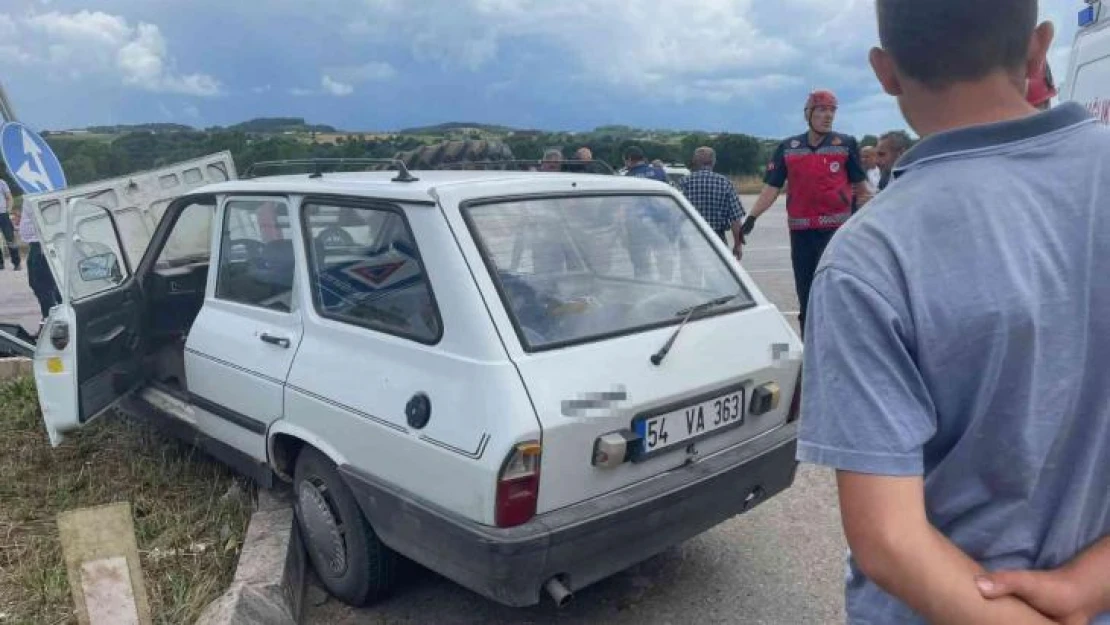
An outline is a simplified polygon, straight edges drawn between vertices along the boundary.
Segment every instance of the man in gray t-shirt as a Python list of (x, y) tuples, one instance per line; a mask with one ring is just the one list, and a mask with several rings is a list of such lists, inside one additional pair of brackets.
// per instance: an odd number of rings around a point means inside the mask
[[(1084, 551), (1110, 533), (1110, 130), (1097, 124), (1079, 104), (1066, 104), (1040, 114), (1023, 99), (1023, 72), (1044, 55), (1052, 36), (1051, 25), (1036, 26), (1037, 0), (1008, 0), (1001, 11), (996, 0), (877, 0), (882, 50), (872, 51), (872, 62), (885, 89), (897, 97), (908, 122), (924, 139), (898, 162), (893, 184), (839, 231), (824, 254), (812, 287), (805, 357), (799, 459), (835, 468), (846, 535), (851, 549), (845, 600), (850, 624), (1075, 622), (1034, 602), (1012, 597), (987, 600), (975, 582), (986, 571), (1060, 568), (1106, 557), (1106, 542)], [(1100, 625), (1110, 623), (1110, 597), (1091, 588), (1110, 583), (1110, 568), (1101, 573), (1066, 577), (1090, 600), (1081, 608)], [(935, 33), (932, 24), (959, 24)]]

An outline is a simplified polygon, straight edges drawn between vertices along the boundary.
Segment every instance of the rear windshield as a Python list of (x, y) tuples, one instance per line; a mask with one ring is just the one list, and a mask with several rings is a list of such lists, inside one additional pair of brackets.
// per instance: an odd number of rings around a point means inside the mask
[(508, 201), (470, 206), (466, 211), (466, 218), (526, 350), (533, 351), (624, 334), (681, 321), (685, 309), (717, 299), (734, 298), (709, 313), (728, 312), (754, 303), (723, 257), (673, 197), (660, 195), (626, 195), (618, 196), (579, 196)]

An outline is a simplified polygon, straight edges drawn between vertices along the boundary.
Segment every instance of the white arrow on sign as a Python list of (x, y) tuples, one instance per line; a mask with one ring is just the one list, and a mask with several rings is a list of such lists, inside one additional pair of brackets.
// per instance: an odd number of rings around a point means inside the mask
[[(27, 131), (22, 129), (23, 150), (28, 159), (15, 171), (16, 176), (29, 185), (33, 185), (41, 191), (54, 191), (54, 186), (49, 176), (45, 171), (41, 158), (42, 150)], [(33, 160), (34, 168), (30, 167)]]

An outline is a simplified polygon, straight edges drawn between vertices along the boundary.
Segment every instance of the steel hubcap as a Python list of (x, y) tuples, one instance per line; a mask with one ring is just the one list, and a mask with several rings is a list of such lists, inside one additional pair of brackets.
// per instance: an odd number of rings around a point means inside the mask
[(347, 562), (344, 535), (341, 519), (337, 515), (324, 485), (306, 481), (301, 484), (298, 494), (298, 504), (301, 510), (301, 519), (311, 547), (319, 556), (320, 561), (325, 565), (332, 576), (342, 576), (347, 568)]

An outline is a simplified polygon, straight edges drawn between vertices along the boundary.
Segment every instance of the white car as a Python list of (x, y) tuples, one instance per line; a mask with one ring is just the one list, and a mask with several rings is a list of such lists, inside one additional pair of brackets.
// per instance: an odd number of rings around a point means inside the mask
[(1087, 6), (1079, 14), (1079, 28), (1072, 46), (1069, 62), (1060, 96), (1061, 101), (1073, 101), (1083, 105), (1096, 117), (1104, 123), (1110, 123), (1110, 5), (1100, 0), (1087, 0)]
[(475, 171), (406, 172), (399, 171), (258, 177), (198, 187), (167, 205), (149, 241), (127, 240), (146, 230), (120, 228), (121, 207), (87, 199), (70, 202), (61, 257), (69, 267), (64, 299), (47, 320), (34, 360), (35, 379), (52, 443), (113, 407), (157, 420), (267, 486), (276, 479), (294, 483), (296, 512), (311, 562), (329, 591), (349, 604), (366, 604), (390, 591), (399, 557), (409, 558), (497, 602), (513, 606), (535, 605), (546, 593), (561, 605), (571, 593), (689, 539), (789, 488), (794, 478), (801, 345), (798, 336), (683, 197), (669, 186), (633, 178), (576, 174)]
[(673, 164), (667, 164), (664, 167), (668, 181), (671, 185), (677, 188), (683, 179), (690, 175), (690, 169), (683, 165)]

